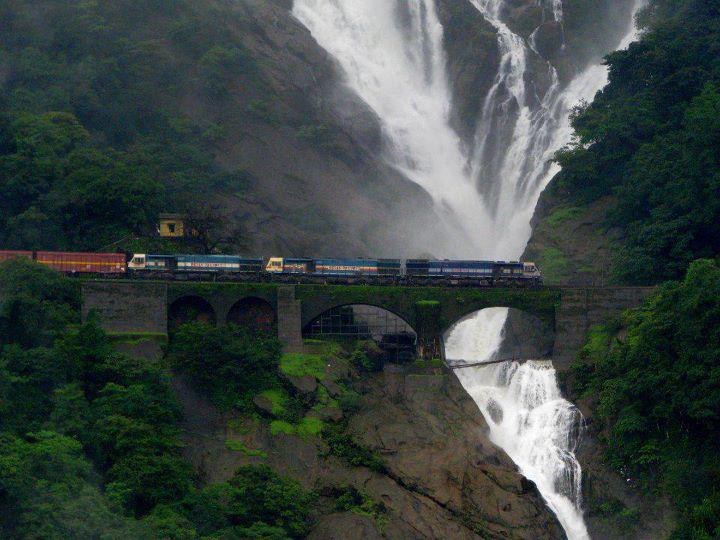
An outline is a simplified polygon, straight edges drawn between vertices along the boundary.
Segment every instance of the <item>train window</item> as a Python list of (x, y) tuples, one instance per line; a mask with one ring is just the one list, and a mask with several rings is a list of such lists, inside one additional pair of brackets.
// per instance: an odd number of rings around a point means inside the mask
[(511, 272), (510, 269), (506, 268), (503, 268), (501, 273), (508, 274)]

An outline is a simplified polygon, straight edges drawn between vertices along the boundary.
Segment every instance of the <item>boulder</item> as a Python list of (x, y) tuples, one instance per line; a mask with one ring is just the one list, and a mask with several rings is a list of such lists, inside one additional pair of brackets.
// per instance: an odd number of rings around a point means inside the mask
[(254, 405), (262, 412), (269, 415), (273, 415), (273, 405), (271, 400), (266, 397), (261, 395), (258, 395), (253, 398)]
[(301, 394), (306, 396), (314, 394), (316, 391), (318, 386), (317, 381), (313, 376), (309, 375), (305, 375), (300, 377), (289, 376), (285, 376), (286, 380)]

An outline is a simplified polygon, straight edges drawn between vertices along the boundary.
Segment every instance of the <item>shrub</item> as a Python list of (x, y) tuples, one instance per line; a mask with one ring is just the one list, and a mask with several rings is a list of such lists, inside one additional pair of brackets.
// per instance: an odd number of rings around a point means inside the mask
[(277, 339), (265, 333), (253, 333), (233, 325), (217, 327), (206, 323), (194, 323), (182, 325), (172, 337), (169, 347), (168, 356), (172, 365), (180, 371), (189, 375), (199, 386), (207, 391), (215, 404), (224, 409), (235, 406), (248, 409), (252, 408), (252, 398), (263, 390), (277, 385), (277, 375), (281, 346)]
[(377, 472), (383, 472), (387, 469), (384, 461), (370, 449), (354, 441), (352, 437), (347, 433), (344, 425), (338, 424), (326, 425), (322, 432), (323, 438), (328, 445), (330, 454), (343, 459), (353, 466), (363, 466)]

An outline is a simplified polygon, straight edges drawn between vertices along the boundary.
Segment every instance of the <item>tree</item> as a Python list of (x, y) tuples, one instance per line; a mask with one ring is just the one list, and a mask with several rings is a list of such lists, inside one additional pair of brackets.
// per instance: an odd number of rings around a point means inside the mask
[(223, 538), (263, 538), (283, 540), (289, 538), (304, 538), (309, 532), (311, 523), (310, 516), (310, 507), (314, 500), (313, 495), (303, 490), (299, 483), (293, 480), (280, 476), (265, 465), (240, 467), (228, 482), (210, 486), (187, 499), (183, 504), (183, 512), (196, 524), (198, 532), (204, 536)]
[(274, 384), (276, 379), (281, 347), (278, 339), (263, 332), (255, 333), (233, 325), (217, 327), (206, 323), (190, 323), (181, 326), (172, 337), (168, 353), (169, 360), (176, 368), (190, 376), (202, 388), (209, 392), (214, 402), (224, 408), (249, 406), (254, 395)]
[[(646, 487), (659, 489), (675, 501), (682, 518), (678, 533), (680, 537), (711, 538), (720, 525), (716, 512), (711, 520), (710, 508), (716, 507), (720, 481), (717, 472), (720, 468), (720, 363), (720, 267), (709, 259), (692, 263), (683, 282), (668, 282), (640, 309), (627, 315), (625, 339), (614, 341), (612, 348), (597, 348), (587, 359), (590, 363), (577, 366), (592, 392), (598, 396), (597, 413), (606, 428), (608, 461), (625, 476)], [(698, 536), (687, 536), (696, 527)]]

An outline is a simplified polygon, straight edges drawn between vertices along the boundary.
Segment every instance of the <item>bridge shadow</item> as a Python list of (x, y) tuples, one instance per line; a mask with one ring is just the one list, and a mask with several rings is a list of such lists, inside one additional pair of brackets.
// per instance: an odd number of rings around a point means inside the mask
[(265, 300), (257, 297), (245, 297), (235, 303), (229, 310), (226, 320), (227, 323), (253, 330), (271, 331), (277, 322), (276, 312), (271, 304)]
[(191, 322), (203, 322), (216, 325), (217, 317), (215, 310), (209, 302), (200, 296), (188, 295), (177, 299), (169, 305), (168, 314), (168, 329), (172, 331), (176, 329), (183, 324)]

